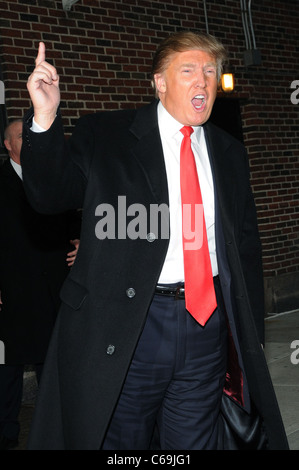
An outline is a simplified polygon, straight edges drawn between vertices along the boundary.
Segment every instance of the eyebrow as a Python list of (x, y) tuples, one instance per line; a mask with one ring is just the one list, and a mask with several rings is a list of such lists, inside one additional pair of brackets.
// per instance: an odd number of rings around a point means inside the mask
[(204, 67), (215, 67), (216, 69), (217, 65), (216, 62), (209, 62), (205, 64)]
[[(196, 66), (196, 64), (194, 63), (185, 63), (181, 65), (180, 68), (188, 67), (191, 68), (195, 68)], [(217, 66), (218, 65), (214, 62), (208, 62), (203, 65), (204, 68), (208, 67), (212, 67), (211, 66), (216, 68)]]
[(180, 68), (189, 67), (193, 67), (193, 69), (196, 65), (193, 63), (185, 63), (181, 65)]

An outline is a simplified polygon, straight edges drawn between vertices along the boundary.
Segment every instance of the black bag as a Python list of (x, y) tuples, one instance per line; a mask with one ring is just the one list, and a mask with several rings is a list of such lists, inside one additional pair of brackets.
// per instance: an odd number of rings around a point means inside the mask
[(251, 407), (251, 413), (249, 414), (234, 400), (229, 397), (226, 393), (223, 393), (221, 407), (218, 446), (219, 450), (268, 450), (268, 442), (263, 422), (261, 417), (258, 413), (253, 403)]

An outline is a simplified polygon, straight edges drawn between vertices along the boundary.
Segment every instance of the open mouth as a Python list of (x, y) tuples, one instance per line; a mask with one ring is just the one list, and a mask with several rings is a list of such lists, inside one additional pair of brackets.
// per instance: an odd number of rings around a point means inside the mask
[(192, 101), (192, 104), (196, 110), (200, 110), (204, 108), (206, 103), (206, 96), (203, 94), (198, 94), (200, 95), (196, 95), (191, 101)]

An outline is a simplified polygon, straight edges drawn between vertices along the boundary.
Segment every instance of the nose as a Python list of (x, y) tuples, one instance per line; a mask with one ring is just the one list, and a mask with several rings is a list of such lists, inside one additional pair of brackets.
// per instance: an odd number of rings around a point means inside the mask
[(196, 86), (200, 88), (205, 88), (207, 83), (206, 78), (205, 72), (203, 70), (199, 70), (201, 71), (198, 71), (196, 79)]

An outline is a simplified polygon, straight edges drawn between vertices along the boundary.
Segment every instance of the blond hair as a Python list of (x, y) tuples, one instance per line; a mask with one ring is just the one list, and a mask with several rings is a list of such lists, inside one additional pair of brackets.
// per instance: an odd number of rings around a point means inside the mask
[(209, 53), (216, 60), (217, 72), (217, 79), (220, 80), (222, 72), (223, 65), (227, 57), (227, 53), (222, 43), (213, 36), (203, 33), (196, 33), (189, 31), (181, 31), (170, 36), (163, 41), (157, 49), (153, 58), (152, 69), (151, 73), (152, 79), (152, 85), (157, 95), (157, 92), (154, 79), (154, 75), (158, 73), (163, 73), (167, 68), (171, 60), (174, 53), (192, 50), (200, 50)]

